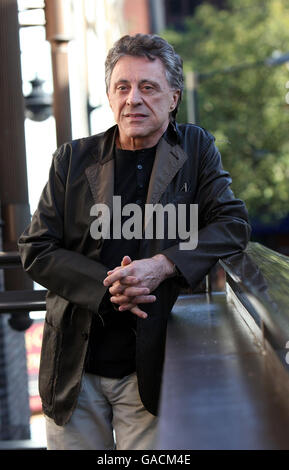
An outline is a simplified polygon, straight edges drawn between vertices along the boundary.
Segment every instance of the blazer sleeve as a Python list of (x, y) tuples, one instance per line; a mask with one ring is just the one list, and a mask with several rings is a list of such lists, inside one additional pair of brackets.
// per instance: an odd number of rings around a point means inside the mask
[(49, 175), (49, 179), (42, 193), (37, 209), (32, 217), (31, 223), (20, 237), (18, 241), (18, 247), (24, 269), (32, 279), (52, 292), (75, 304), (93, 311), (97, 313), (101, 301), (107, 289), (103, 284), (103, 280), (106, 276), (107, 269), (102, 263), (92, 260), (80, 253), (66, 249), (63, 244), (63, 227), (65, 194), (66, 174), (61, 162), (61, 158), (65, 152), (65, 146), (62, 146), (54, 155)]
[(251, 228), (248, 221), (248, 213), (244, 202), (235, 197), (230, 187), (232, 181), (228, 172), (223, 169), (220, 154), (214, 143), (214, 138), (210, 135), (209, 143), (200, 158), (197, 193), (194, 203), (198, 204), (198, 240), (196, 248), (191, 250), (181, 250), (178, 243), (161, 252), (174, 263), (189, 285), (194, 289), (208, 273), (218, 260), (232, 255), (245, 249), (251, 234)]

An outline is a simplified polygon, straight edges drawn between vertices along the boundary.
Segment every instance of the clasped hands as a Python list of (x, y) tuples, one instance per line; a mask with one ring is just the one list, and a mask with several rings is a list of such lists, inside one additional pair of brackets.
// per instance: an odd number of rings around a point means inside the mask
[(151, 294), (159, 285), (165, 279), (173, 275), (174, 271), (174, 264), (165, 256), (160, 254), (150, 258), (132, 261), (129, 256), (124, 256), (122, 260), (121, 265), (107, 272), (108, 276), (103, 281), (104, 286), (109, 287), (109, 291), (111, 295), (110, 299), (112, 303), (119, 305), (118, 310), (120, 311), (129, 310), (134, 314), (142, 318), (147, 318), (147, 313), (140, 309), (138, 304), (152, 303), (156, 301), (156, 296)]

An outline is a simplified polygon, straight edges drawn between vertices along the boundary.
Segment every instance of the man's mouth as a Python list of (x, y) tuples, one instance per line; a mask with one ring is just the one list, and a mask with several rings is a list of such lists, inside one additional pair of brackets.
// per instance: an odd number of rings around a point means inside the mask
[(124, 115), (124, 116), (130, 118), (134, 119), (143, 118), (147, 117), (147, 115), (140, 113), (127, 113), (125, 114)]

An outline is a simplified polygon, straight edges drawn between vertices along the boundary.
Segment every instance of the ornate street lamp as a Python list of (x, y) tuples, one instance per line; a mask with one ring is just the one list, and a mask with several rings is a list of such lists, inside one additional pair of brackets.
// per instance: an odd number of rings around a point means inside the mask
[(30, 119), (34, 121), (40, 122), (44, 121), (50, 117), (53, 113), (53, 99), (52, 95), (45, 92), (43, 88), (45, 81), (40, 79), (36, 77), (36, 78), (30, 81), (32, 88), (31, 93), (25, 97), (25, 116)]

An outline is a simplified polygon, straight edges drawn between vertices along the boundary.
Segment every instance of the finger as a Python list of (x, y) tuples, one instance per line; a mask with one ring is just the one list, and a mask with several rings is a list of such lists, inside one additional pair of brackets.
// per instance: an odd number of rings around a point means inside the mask
[(146, 287), (125, 287), (127, 286), (120, 284), (122, 283), (114, 283), (109, 289), (110, 294), (113, 295), (117, 295), (122, 293), (127, 296), (131, 296), (132, 297), (140, 295), (148, 295), (150, 292), (148, 288)]
[(107, 271), (107, 273), (108, 275), (113, 273), (115, 271), (121, 269), (121, 267), (123, 267), (131, 263), (132, 261), (130, 257), (126, 255), (126, 256), (123, 257), (121, 264), (121, 266), (118, 266), (112, 270)]
[(121, 294), (117, 294), (119, 295), (111, 296), (110, 301), (113, 303), (121, 305), (122, 304), (131, 303), (132, 305), (136, 305), (137, 302), (134, 302), (134, 298), (132, 297), (125, 296)]
[(136, 305), (129, 303), (117, 307), (116, 305), (114, 308), (120, 312), (124, 311), (129, 310), (134, 314), (144, 319), (148, 317), (147, 313), (142, 310)]
[(138, 306), (130, 304), (126, 304), (126, 306), (123, 306), (119, 307), (119, 311), (122, 311), (129, 310), (134, 314), (143, 319), (147, 318), (148, 317), (147, 313), (140, 309)]
[(131, 309), (136, 307), (138, 305), (131, 303), (127, 303), (123, 304), (117, 307), (117, 310), (120, 311), (131, 310)]
[[(118, 281), (114, 282), (110, 288), (109, 289), (109, 290), (112, 294), (120, 292), (123, 292), (126, 287), (132, 286), (138, 283), (138, 281), (136, 278), (129, 276), (128, 276), (121, 281), (123, 282)], [(147, 287), (142, 287), (143, 289)]]
[(119, 295), (110, 297), (110, 301), (113, 303), (119, 304), (120, 305), (128, 303), (136, 305), (136, 304), (143, 303), (152, 303), (156, 301), (156, 297), (153, 295), (141, 295), (133, 297), (120, 294)]
[(109, 291), (112, 295), (116, 295), (119, 294), (125, 290), (127, 286), (124, 284), (122, 284), (118, 281), (117, 281), (113, 283), (112, 286), (109, 287)]
[(156, 301), (156, 296), (152, 295), (142, 295), (134, 297), (134, 302), (135, 300), (138, 304), (147, 303), (152, 303)]
[(149, 288), (145, 287), (126, 287), (124, 286), (123, 294), (127, 296), (133, 296), (131, 297), (142, 295), (147, 295), (150, 293)]
[[(113, 295), (123, 292), (127, 287), (128, 286), (132, 286), (139, 282), (138, 281), (137, 279), (131, 276), (128, 276), (121, 281), (123, 282), (118, 281), (114, 282), (110, 288), (109, 287), (109, 292)], [(139, 293), (141, 294), (147, 294), (149, 293), (149, 289), (145, 287), (141, 287), (141, 288), (146, 290), (142, 290), (144, 291)]]
[(112, 295), (116, 295), (120, 294), (124, 291), (126, 287), (125, 286), (120, 284), (118, 280), (117, 282), (112, 285), (109, 289), (110, 294)]
[(116, 270), (111, 274), (106, 277), (103, 282), (104, 286), (108, 286), (113, 284), (116, 281), (121, 280), (130, 275), (131, 275), (131, 270), (130, 265), (127, 266), (122, 268), (118, 270)]
[(147, 313), (143, 311), (137, 306), (129, 310), (132, 312), (132, 313), (143, 319), (146, 319), (148, 317)]
[(117, 267), (111, 270), (107, 271), (107, 274), (110, 274), (122, 268), (122, 266), (117, 266)]
[(126, 276), (126, 277), (118, 281), (121, 283), (121, 284), (126, 286), (127, 285), (137, 284), (140, 281), (134, 276)]
[(131, 258), (127, 255), (125, 255), (122, 260), (121, 265), (121, 266), (125, 266), (131, 263), (132, 262)]

